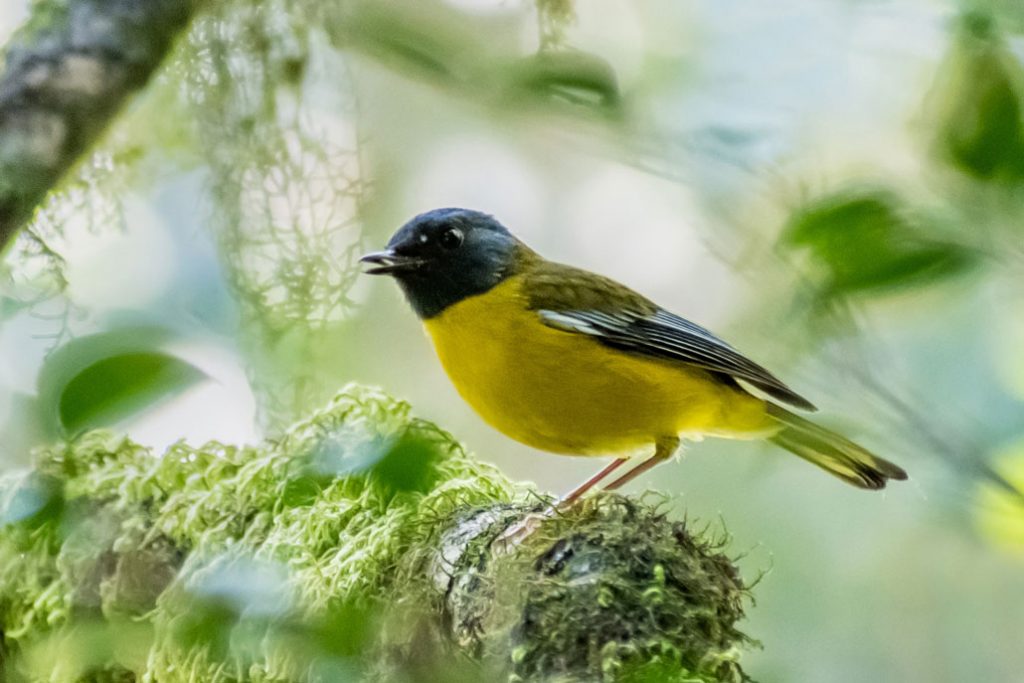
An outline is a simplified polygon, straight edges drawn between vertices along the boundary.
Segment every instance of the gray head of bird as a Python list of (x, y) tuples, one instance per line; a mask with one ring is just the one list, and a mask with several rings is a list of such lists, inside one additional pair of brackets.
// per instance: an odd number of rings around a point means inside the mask
[(517, 265), (530, 251), (492, 216), (478, 211), (460, 208), (441, 208), (419, 214), (402, 226), (392, 237), (384, 250), (364, 255), (360, 260), (372, 266), (364, 272), (374, 275), (388, 275), (396, 279), (416, 313), (423, 319), (432, 318), (451, 305), (468, 297), (486, 292), (515, 272)]

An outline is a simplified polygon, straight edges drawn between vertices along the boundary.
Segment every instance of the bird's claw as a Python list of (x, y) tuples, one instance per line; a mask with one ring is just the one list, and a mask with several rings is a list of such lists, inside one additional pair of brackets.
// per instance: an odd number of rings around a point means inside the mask
[(521, 519), (508, 527), (493, 541), (492, 548), (500, 554), (505, 554), (513, 551), (533, 534), (553, 513), (553, 508), (541, 513), (529, 513)]

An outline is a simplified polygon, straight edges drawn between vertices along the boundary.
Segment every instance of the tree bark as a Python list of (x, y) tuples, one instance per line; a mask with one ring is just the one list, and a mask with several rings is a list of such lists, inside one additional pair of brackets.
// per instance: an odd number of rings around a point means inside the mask
[(51, 0), (35, 4), (32, 18), (6, 48), (5, 67), (0, 78), (0, 251), (31, 217), (36, 206), (98, 138), (130, 95), (145, 85), (199, 4), (199, 0)]

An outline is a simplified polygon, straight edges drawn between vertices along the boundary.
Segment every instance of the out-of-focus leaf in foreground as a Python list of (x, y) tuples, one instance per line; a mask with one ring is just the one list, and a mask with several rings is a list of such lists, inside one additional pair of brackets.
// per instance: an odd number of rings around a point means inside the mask
[(281, 649), (290, 653), (309, 670), (309, 680), (356, 681), (362, 679), (359, 660), (368, 646), (372, 633), (370, 612), (347, 602), (334, 600), (312, 613), (302, 613), (293, 602), (294, 590), (284, 566), (224, 554), (197, 570), (173, 595), (181, 603), (170, 628), (175, 642), (184, 651), (203, 650), (212, 662), (240, 664), (245, 668), (259, 667), (267, 650)]
[(56, 479), (32, 470), (22, 478), (18, 485), (10, 488), (0, 500), (0, 527), (10, 524), (24, 524), (33, 528), (50, 521), (59, 520), (65, 509), (65, 503), (62, 486)]
[[(979, 483), (976, 522), (982, 534), (995, 544), (1024, 556), (1024, 500), (1006, 487), (1002, 487), (990, 482)], [(994, 465), (995, 470), (1008, 482), (1020, 490), (1024, 489), (1024, 441), (1020, 441), (997, 456)]]
[(456, 21), (444, 21), (448, 10), (437, 5), (428, 10), (411, 4), (387, 5), (379, 3), (360, 1), (339, 6), (326, 26), (332, 40), (338, 47), (359, 49), (396, 70), (444, 84), (466, 78), (466, 70), (472, 66), (472, 57), (481, 58), (483, 49), (476, 37)]
[(609, 63), (596, 55), (582, 51), (566, 50), (539, 53), (521, 60), (509, 70), (507, 94), (512, 98), (523, 98), (540, 102), (546, 101), (561, 102), (577, 106), (586, 107), (612, 115), (619, 113), (620, 95), (615, 72)]
[(984, 180), (1024, 180), (1024, 68), (1019, 57), (1007, 48), (992, 17), (980, 12), (970, 12), (962, 16), (951, 53), (940, 72), (929, 108), (934, 110), (937, 117), (937, 138), (934, 146), (939, 157), (963, 173)]
[[(560, 48), (545, 49), (534, 55), (523, 56), (509, 43), (470, 30), (461, 18), (436, 5), (427, 10), (414, 3), (385, 4), (365, 2), (346, 3), (328, 29), (335, 45), (347, 49), (355, 48), (399, 72), (443, 86), (470, 98), (491, 104), (502, 112), (515, 112), (521, 109), (592, 115), (615, 121), (621, 112), (621, 97), (616, 74), (610, 63), (600, 56), (589, 52)], [(563, 7), (551, 11), (566, 22), (572, 10)]]
[(224, 660), (232, 650), (246, 650), (261, 638), (267, 624), (289, 612), (291, 606), (284, 569), (274, 564), (255, 562), (249, 559), (224, 556), (212, 561), (189, 579), (187, 590), (175, 595), (183, 601), (183, 608), (172, 624), (172, 632), (179, 645), (185, 649), (208, 648), (212, 659)]
[(71, 681), (134, 681), (133, 671), (143, 666), (153, 639), (152, 627), (144, 622), (116, 621), (112, 622), (89, 619), (64, 629), (57, 629), (32, 644), (23, 655), (24, 661), (22, 666), (32, 680)]
[(895, 196), (883, 190), (864, 190), (855, 192), (840, 192), (815, 201), (800, 209), (791, 217), (784, 233), (784, 240), (788, 245), (809, 250), (821, 273), (821, 294), (827, 297), (871, 290), (881, 290), (926, 283), (962, 272), (975, 262), (974, 254), (963, 246), (929, 239), (910, 217)]
[(160, 330), (132, 328), (78, 338), (58, 349), (48, 358), (39, 376), (39, 402), (45, 422), (55, 434), (73, 435), (86, 429), (108, 425), (135, 414), (159, 400), (177, 394), (205, 377), (204, 373), (194, 366), (160, 349), (168, 333)]
[(344, 432), (325, 440), (321, 445), (299, 469), (299, 475), (289, 481), (284, 494), (289, 505), (299, 505), (328, 485), (337, 477), (360, 475), (372, 477), (393, 493), (410, 492), (425, 492), (432, 489), (438, 481), (439, 474), (437, 465), (443, 454), (439, 441), (427, 428), (410, 428), (395, 437), (376, 441), (352, 451)]

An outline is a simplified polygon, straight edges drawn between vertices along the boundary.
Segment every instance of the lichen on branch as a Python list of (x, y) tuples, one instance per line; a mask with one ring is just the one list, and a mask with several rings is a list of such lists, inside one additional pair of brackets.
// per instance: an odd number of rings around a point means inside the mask
[(233, 285), (248, 316), (262, 319), (268, 338), (277, 339), (298, 323), (316, 329), (338, 321), (353, 305), (347, 294), (360, 271), (354, 266), (360, 254), (359, 210), (370, 179), (360, 162), (357, 108), (345, 56), (327, 47), (317, 20), (317, 3), (306, 0), (270, 0), (258, 3), (239, 1), (221, 3), (195, 23), (173, 72), (182, 82), (189, 101), (186, 115), (194, 119), (200, 154), (210, 170), (210, 191), (217, 207), (213, 218)]
[(100, 430), (40, 452), (34, 469), (0, 480), (0, 620), (8, 669), (29, 680), (274, 681), (387, 680), (734, 681), (743, 677), (736, 659), (746, 639), (736, 628), (746, 591), (732, 563), (712, 544), (647, 504), (619, 496), (598, 496), (549, 521), (515, 553), (496, 552), (494, 540), (511, 524), (547, 502), (466, 453), (447, 433), (410, 415), (409, 406), (370, 389), (350, 385), (323, 409), (291, 428), (280, 438), (257, 447), (176, 444), (160, 457), (125, 438)]

